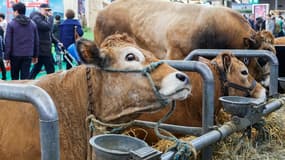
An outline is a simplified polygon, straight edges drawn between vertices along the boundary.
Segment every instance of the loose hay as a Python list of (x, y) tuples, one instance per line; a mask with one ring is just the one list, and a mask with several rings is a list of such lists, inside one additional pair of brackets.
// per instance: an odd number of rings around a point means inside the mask
[(283, 106), (281, 109), (277, 111), (272, 113), (265, 118), (266, 124), (264, 128), (268, 134), (264, 139), (257, 137), (257, 131), (253, 129), (252, 134), (253, 136), (251, 140), (246, 137), (242, 137), (242, 133), (235, 133), (230, 136), (226, 138), (215, 146), (213, 158), (215, 160), (235, 160), (239, 159), (248, 160), (281, 160), (285, 159), (285, 150), (284, 146), (285, 142), (285, 110)]
[[(175, 142), (167, 140), (160, 140), (159, 142), (152, 146), (154, 148), (162, 152), (166, 152), (167, 150), (175, 145)], [(189, 141), (190, 141), (196, 138), (195, 136), (187, 136), (189, 137), (183, 137), (179, 139), (186, 142)]]
[[(285, 108), (283, 105), (279, 110), (272, 113), (265, 117), (265, 122), (264, 130), (267, 136), (259, 136), (258, 131), (254, 129), (251, 130), (252, 138), (250, 139), (241, 132), (237, 132), (226, 138), (214, 145), (214, 151), (212, 159), (215, 160), (266, 160), (281, 160), (285, 159)], [(165, 152), (169, 149), (175, 145), (175, 142), (167, 140), (161, 140), (152, 146), (154, 148), (162, 152)], [(136, 137), (136, 135), (139, 131), (145, 135), (144, 140), (148, 135), (147, 131), (139, 127), (138, 129), (126, 131), (125, 134)], [(221, 113), (221, 118), (217, 121), (222, 122), (229, 121), (230, 117), (225, 113)], [(191, 136), (186, 136), (180, 139), (183, 141), (191, 141), (197, 137)], [(167, 131), (165, 134), (169, 134)]]
[[(264, 137), (259, 137), (258, 131), (252, 128), (252, 138), (249, 140), (247, 136), (243, 136), (243, 133), (239, 132), (240, 133), (235, 133), (214, 145), (214, 149), (213, 160), (264, 160), (281, 160), (285, 159), (285, 108), (284, 106), (277, 111), (272, 113), (265, 118), (266, 123), (264, 127), (265, 130), (268, 134)], [(158, 150), (164, 152), (174, 145), (174, 142), (165, 140), (161, 140), (157, 143), (153, 147)], [(191, 141), (196, 137), (191, 136), (180, 138), (185, 141)]]

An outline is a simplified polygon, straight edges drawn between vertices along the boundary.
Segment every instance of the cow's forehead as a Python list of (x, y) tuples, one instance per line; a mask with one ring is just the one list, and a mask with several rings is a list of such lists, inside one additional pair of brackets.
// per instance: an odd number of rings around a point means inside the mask
[(233, 69), (239, 71), (242, 70), (248, 70), (245, 64), (237, 58), (236, 57), (232, 57), (232, 64), (234, 65), (231, 65), (235, 68)]
[(138, 61), (144, 62), (148, 62), (157, 61), (158, 59), (153, 56), (150, 52), (143, 49), (135, 45), (131, 44), (126, 44), (122, 45), (103, 48), (102, 50), (104, 50), (105, 54), (108, 54), (108, 56), (113, 58), (116, 59), (121, 60), (129, 54), (134, 54), (140, 60)]

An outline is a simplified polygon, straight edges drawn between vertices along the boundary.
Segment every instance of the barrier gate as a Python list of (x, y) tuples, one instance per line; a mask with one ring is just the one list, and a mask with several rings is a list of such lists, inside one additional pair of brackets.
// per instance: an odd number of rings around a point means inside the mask
[[(260, 120), (262, 116), (266, 115), (278, 109), (285, 103), (285, 97), (277, 97), (277, 99), (267, 104), (264, 104), (264, 110), (259, 115), (253, 115), (253, 118), (247, 117), (235, 119), (214, 130), (212, 130), (214, 123), (213, 124), (214, 116), (214, 81), (212, 72), (207, 65), (196, 61), (188, 61), (193, 59), (197, 56), (215, 56), (223, 50), (219, 50), (199, 49), (192, 52), (186, 57), (184, 61), (176, 61), (170, 60), (165, 62), (177, 69), (185, 71), (195, 71), (202, 75), (203, 83), (203, 113), (202, 128), (198, 127), (179, 126), (175, 125), (163, 124), (160, 127), (170, 131), (174, 131), (185, 134), (191, 134), (199, 137), (191, 141), (196, 150), (202, 150), (202, 160), (210, 160), (212, 156), (212, 149), (210, 145), (235, 132), (244, 129)], [(1, 92), (0, 93), (0, 99), (5, 99), (26, 102), (32, 103), (36, 108), (39, 114), (40, 120), (40, 134), (41, 142), (42, 160), (59, 160), (60, 155), (59, 150), (59, 140), (58, 117), (55, 105), (47, 93), (42, 89), (36, 86), (31, 85), (17, 84), (0, 83)], [(254, 50), (226, 50), (231, 51), (238, 57), (265, 57), (270, 63), (270, 77), (269, 96), (277, 96), (278, 84), (278, 59), (270, 51)], [(160, 159), (165, 160), (169, 159), (175, 153), (171, 151), (162, 155)], [(157, 125), (156, 123), (135, 120), (135, 124)]]

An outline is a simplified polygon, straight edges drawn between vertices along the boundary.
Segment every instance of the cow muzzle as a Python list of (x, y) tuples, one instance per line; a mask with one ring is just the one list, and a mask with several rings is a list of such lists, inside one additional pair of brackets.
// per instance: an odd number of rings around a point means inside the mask
[(164, 98), (171, 100), (182, 100), (187, 98), (191, 92), (191, 88), (190, 81), (187, 75), (181, 72), (174, 72), (165, 77), (162, 81), (161, 87), (159, 91), (159, 92), (162, 96)]

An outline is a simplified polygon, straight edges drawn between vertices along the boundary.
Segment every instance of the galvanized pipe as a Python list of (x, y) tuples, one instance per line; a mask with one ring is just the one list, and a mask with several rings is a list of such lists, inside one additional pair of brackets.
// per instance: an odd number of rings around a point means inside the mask
[[(191, 127), (175, 125), (169, 124), (161, 123), (159, 128), (165, 129), (166, 130), (172, 132), (183, 134), (189, 135), (190, 134), (196, 136), (200, 136), (202, 135), (202, 131), (201, 127)], [(157, 125), (157, 122), (144, 121), (140, 120), (135, 120), (134, 123), (134, 125), (143, 126), (145, 126), (153, 128)]]
[[(242, 123), (236, 124), (236, 122), (232, 120), (232, 121), (229, 122), (215, 130), (213, 130), (191, 141), (192, 145), (196, 148), (194, 149), (200, 150), (205, 147), (211, 144), (213, 144), (222, 139), (228, 136), (237, 131), (243, 130), (252, 125), (256, 123), (257, 123), (257, 121), (253, 122), (249, 121), (251, 120), (247, 118), (241, 118), (239, 119), (243, 122)], [(285, 100), (284, 98), (281, 98), (267, 104), (266, 103), (265, 109), (262, 114), (262, 116), (264, 116), (278, 109), (284, 104)], [(260, 116), (260, 118), (259, 121), (261, 118)]]
[[(186, 71), (191, 71), (198, 72), (201, 76), (203, 80), (203, 86), (204, 86), (203, 90), (202, 111), (203, 118), (202, 123), (202, 133), (205, 133), (210, 130), (214, 123), (213, 118), (214, 120), (214, 78), (212, 72), (209, 67), (205, 64), (200, 62), (194, 61), (188, 61), (168, 60), (163, 61), (166, 62), (173, 67), (179, 70)], [(190, 79), (191, 81), (191, 76)]]
[[(173, 67), (178, 69), (180, 70), (189, 71), (193, 71), (198, 72), (201, 76), (203, 80), (203, 89), (202, 110), (202, 134), (206, 133), (213, 127), (214, 123), (214, 90), (215, 92), (214, 83), (214, 78), (212, 72), (209, 67), (205, 64), (201, 62), (193, 61), (182, 61), (167, 60), (163, 61), (166, 62)], [(206, 160), (210, 158), (212, 154), (212, 149), (210, 146), (202, 150), (202, 159)], [(191, 81), (191, 76), (190, 79)]]
[[(220, 127), (205, 134), (195, 139), (190, 142), (192, 145), (196, 150), (200, 150), (219, 141), (237, 131), (243, 130), (252, 125), (258, 122), (261, 118), (261, 116), (259, 119), (255, 119), (255, 121), (252, 121), (248, 118), (238, 118), (238, 120), (242, 123), (237, 123), (236, 120), (232, 120), (228, 122)], [(267, 104), (266, 105), (264, 110), (263, 111), (262, 116), (264, 116), (278, 109), (284, 105), (285, 103), (285, 96), (281, 98), (277, 99)], [(165, 157), (163, 160), (170, 160), (171, 158), (172, 157), (168, 155), (172, 155), (175, 153), (171, 150), (169, 154), (168, 152)]]
[(198, 56), (213, 57), (217, 55), (223, 51), (229, 51), (233, 52), (234, 55), (240, 57), (264, 57), (269, 61), (270, 65), (270, 76), (269, 95), (272, 96), (277, 95), (278, 93), (278, 67), (279, 65), (277, 57), (271, 52), (266, 50), (248, 50), (228, 49), (198, 49), (189, 53), (187, 57), (183, 60), (194, 60)]
[(39, 87), (33, 85), (19, 84), (0, 83), (0, 99), (4, 99), (32, 103), (36, 108), (39, 115), (40, 121), (40, 133), (41, 155), (42, 155), (41, 160), (59, 160), (60, 158), (59, 135), (59, 131), (58, 116), (56, 108), (52, 100), (48, 94), (44, 90)]

